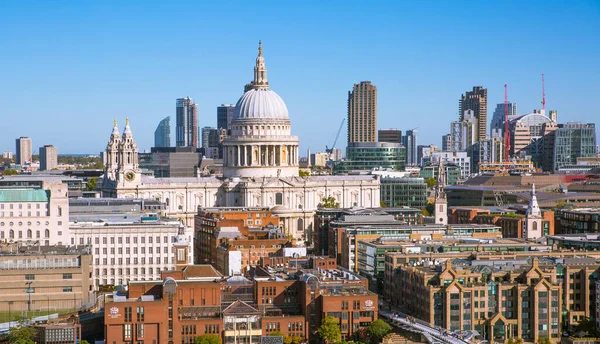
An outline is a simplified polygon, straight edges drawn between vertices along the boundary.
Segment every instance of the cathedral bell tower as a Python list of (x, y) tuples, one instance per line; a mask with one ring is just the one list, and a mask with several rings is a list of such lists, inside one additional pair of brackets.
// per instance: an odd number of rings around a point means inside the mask
[(436, 190), (435, 197), (435, 208), (434, 212), (435, 216), (435, 223), (437, 224), (448, 225), (447, 205), (447, 201), (446, 194), (444, 190), (445, 184), (445, 178), (446, 174), (443, 162), (442, 157), (440, 157), (440, 161), (438, 167), (438, 174)]
[(120, 134), (117, 126), (117, 122), (115, 119), (113, 129), (106, 148), (105, 174), (105, 178), (111, 180), (116, 180), (117, 173), (119, 165), (119, 147), (121, 140)]
[(526, 224), (525, 233), (524, 237), (528, 239), (537, 239), (544, 236), (542, 216), (537, 200), (535, 188), (535, 184), (532, 184), (531, 197), (526, 214)]
[(117, 177), (117, 182), (119, 186), (130, 186), (133, 184), (139, 183), (141, 178), (140, 173), (138, 159), (138, 151), (137, 146), (133, 137), (128, 118), (127, 117), (125, 128), (119, 144), (118, 155), (119, 165)]

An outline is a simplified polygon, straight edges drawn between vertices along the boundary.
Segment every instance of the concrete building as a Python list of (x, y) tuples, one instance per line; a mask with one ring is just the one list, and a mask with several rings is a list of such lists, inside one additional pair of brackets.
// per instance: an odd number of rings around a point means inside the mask
[(31, 138), (27, 137), (21, 137), (16, 140), (16, 164), (20, 165), (24, 165), (32, 162), (32, 142)]
[(402, 138), (402, 131), (398, 129), (379, 129), (378, 132), (378, 142), (382, 142), (397, 143), (401, 144), (403, 143)]
[(596, 142), (596, 130), (594, 122), (586, 124), (575, 122), (569, 122), (560, 128), (556, 129), (554, 140), (554, 171), (566, 165), (572, 165), (576, 164), (578, 158), (588, 158), (597, 157), (598, 154)]
[(158, 178), (166, 178), (170, 177), (185, 178), (197, 177), (199, 167), (201, 166), (202, 154), (192, 147), (152, 147), (150, 153), (139, 153), (140, 168), (152, 171), (153, 175)]
[(463, 121), (463, 117), (466, 110), (472, 110), (475, 118), (476, 125), (475, 140), (478, 141), (483, 140), (487, 138), (487, 89), (480, 86), (474, 86), (472, 91), (468, 91), (463, 94), (459, 102), (459, 111), (460, 121)]
[(270, 268), (256, 267), (252, 280), (240, 276), (224, 277), (210, 266), (204, 265), (186, 266), (182, 271), (164, 272), (161, 280), (130, 282), (127, 294), (116, 293), (106, 304), (105, 321), (106, 342), (138, 341), (148, 338), (157, 339), (160, 343), (170, 341), (188, 343), (193, 342), (195, 337), (204, 334), (216, 334), (224, 344), (244, 343), (259, 344), (262, 337), (277, 331), (286, 336), (300, 336), (305, 342), (314, 343), (318, 341), (318, 329), (324, 316), (333, 316), (340, 320), (341, 338), (348, 339), (377, 319), (378, 299), (377, 295), (368, 291), (367, 281), (362, 277), (342, 269), (327, 269), (319, 267), (312, 269), (294, 269), (294, 274), (283, 268)]
[(334, 197), (341, 206), (348, 207), (353, 205), (373, 207), (380, 206), (380, 184), (377, 177), (370, 175), (348, 176), (318, 176), (300, 177), (298, 167), (298, 138), (291, 135), (291, 124), (285, 104), (281, 98), (270, 89), (266, 76), (266, 67), (261, 48), (255, 64), (255, 78), (237, 104), (232, 125), (232, 134), (224, 140), (224, 177), (158, 178), (143, 174), (139, 167), (137, 148), (128, 123), (121, 136), (118, 128), (114, 127), (107, 146), (107, 162), (102, 187), (103, 197), (158, 199), (167, 205), (166, 214), (172, 217), (182, 219), (188, 226), (192, 226), (198, 207), (278, 207), (280, 219), (285, 221), (287, 230), (299, 240), (304, 236), (311, 239), (315, 212), (324, 197)]
[(27, 244), (9, 244), (1, 243), (0, 248), (0, 273), (3, 277), (0, 281), (0, 312), (12, 313), (16, 318), (19, 314), (32, 314), (43, 312), (75, 311), (87, 305), (95, 303), (95, 299), (90, 278), (92, 256), (89, 246), (68, 246), (56, 245), (42, 246), (33, 243)]
[(176, 100), (176, 147), (192, 147), (197, 148), (199, 147), (198, 136), (199, 132), (198, 123), (198, 107), (190, 97), (180, 98)]
[(373, 85), (370, 81), (362, 81), (353, 85), (353, 90), (348, 92), (348, 144), (356, 142), (377, 142), (377, 87)]
[(52, 170), (58, 167), (58, 152), (55, 146), (51, 145), (45, 145), (39, 148), (40, 171)]
[(426, 163), (430, 161), (431, 155), (433, 152), (438, 151), (438, 147), (434, 145), (420, 145), (418, 146), (417, 147), (417, 156), (418, 166), (422, 166), (426, 165)]
[(455, 121), (451, 122), (450, 134), (451, 136), (451, 143), (449, 151), (469, 151), (472, 146), (476, 141), (476, 125), (477, 125), (474, 113), (474, 111), (468, 108), (463, 115), (461, 121)]
[(154, 147), (171, 147), (171, 140), (170, 135), (171, 131), (170, 122), (170, 115), (160, 121), (154, 133)]
[(319, 166), (323, 167), (327, 165), (327, 164), (330, 159), (330, 154), (325, 152), (316, 152), (318, 153), (311, 154), (310, 157), (310, 165), (313, 166)]
[(403, 138), (404, 142), (404, 146), (406, 150), (406, 166), (416, 166), (419, 162), (417, 158), (417, 153), (418, 141), (417, 132), (416, 128), (411, 130), (407, 130)]
[(398, 143), (376, 142), (353, 142), (348, 145), (346, 153), (346, 160), (333, 162), (333, 174), (346, 174), (351, 171), (358, 170), (370, 170), (375, 168), (384, 169), (403, 170), (405, 161), (405, 147)]
[(6, 151), (2, 153), (3, 160), (4, 159), (13, 159), (13, 153), (9, 151)]
[(15, 188), (11, 187), (0, 187), (0, 240), (5, 240), (11, 242), (37, 242), (42, 246), (59, 245), (67, 245), (69, 240), (68, 223), (69, 204), (67, 194), (67, 185), (57, 182), (49, 181), (43, 183), (39, 186), (32, 186)]
[(217, 129), (225, 129), (229, 133), (231, 129), (231, 124), (233, 120), (235, 109), (235, 104), (223, 104), (217, 108)]
[(442, 151), (451, 151), (452, 147), (452, 134), (447, 134), (442, 136)]

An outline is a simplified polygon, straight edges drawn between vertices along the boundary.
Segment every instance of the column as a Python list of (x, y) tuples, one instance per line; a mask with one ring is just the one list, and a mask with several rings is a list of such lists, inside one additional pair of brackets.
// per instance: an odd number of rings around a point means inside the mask
[(240, 147), (238, 144), (236, 147), (236, 152), (237, 158), (236, 156), (237, 165), (235, 166), (240, 166)]
[(270, 160), (270, 147), (271, 146), (267, 145), (265, 147), (265, 164), (266, 166), (270, 166), (271, 165)]
[(271, 147), (272, 159), (271, 157), (272, 165), (275, 166), (276, 164), (276, 156), (275, 147), (273, 144)]

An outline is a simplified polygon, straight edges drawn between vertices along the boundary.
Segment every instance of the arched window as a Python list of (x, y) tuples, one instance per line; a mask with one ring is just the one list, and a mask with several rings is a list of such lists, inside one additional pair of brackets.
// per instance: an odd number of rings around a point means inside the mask
[(14, 231), (11, 229), (9, 232), (9, 238), (14, 238)]
[(532, 226), (534, 231), (538, 230), (538, 226), (537, 222), (533, 222), (533, 226)]
[(32, 238), (32, 231), (33, 230), (29, 229), (27, 231), (27, 238)]
[(297, 221), (297, 230), (300, 231), (304, 231), (304, 222), (302, 218), (299, 218)]
[(50, 236), (50, 232), (47, 228), (45, 231), (45, 238), (49, 238)]

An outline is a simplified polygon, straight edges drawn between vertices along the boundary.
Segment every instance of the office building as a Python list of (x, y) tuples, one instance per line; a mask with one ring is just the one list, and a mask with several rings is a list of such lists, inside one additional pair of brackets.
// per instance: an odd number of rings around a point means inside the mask
[(450, 151), (452, 148), (452, 134), (447, 134), (442, 136), (442, 151)]
[(191, 147), (198, 148), (199, 144), (198, 139), (199, 130), (198, 125), (198, 107), (190, 97), (180, 98), (176, 100), (176, 147)]
[(353, 142), (348, 144), (346, 155), (346, 160), (333, 162), (333, 174), (345, 174), (351, 171), (360, 170), (371, 170), (375, 168), (399, 170), (403, 170), (405, 165), (405, 147), (398, 143), (376, 142)]
[(67, 246), (59, 245), (39, 246), (34, 243), (29, 244), (15, 243), (0, 243), (0, 272), (2, 279), (0, 286), (0, 312), (11, 313), (15, 318), (21, 314), (29, 313), (31, 316), (35, 313), (50, 311), (52, 313), (56, 312), (75, 311), (86, 305), (96, 302), (91, 286), (90, 276), (92, 255), (89, 246)]
[(380, 199), (388, 207), (400, 207), (404, 206), (421, 209), (427, 205), (427, 187), (424, 178), (394, 177), (383, 174), (381, 178), (381, 194)]
[(199, 172), (198, 170), (201, 166), (202, 154), (193, 147), (152, 147), (150, 153), (139, 153), (139, 164), (140, 168), (150, 170), (156, 178), (178, 177), (182, 178), (197, 177)]
[(472, 146), (475, 142), (475, 138), (476, 124), (473, 110), (466, 110), (462, 117), (462, 121), (454, 121), (451, 123), (450, 134), (451, 135), (450, 142), (451, 143), (449, 151), (454, 151), (458, 152), (463, 151), (469, 151)]
[(27, 137), (21, 137), (16, 140), (16, 165), (24, 165), (32, 162), (32, 142), (31, 138)]
[(395, 129), (381, 129), (379, 130), (378, 131), (378, 142), (382, 142), (397, 143), (401, 144), (403, 142), (402, 139), (402, 134), (401, 130)]
[(235, 104), (223, 104), (217, 108), (217, 129), (225, 129), (229, 135), (231, 128), (231, 124), (234, 116), (235, 108)]
[[(462, 179), (462, 175), (461, 168), (457, 165), (445, 162), (443, 166), (445, 173), (445, 181), (447, 185), (455, 185), (459, 183)], [(439, 162), (431, 163), (423, 167), (419, 173), (419, 177), (421, 177), (426, 180), (430, 178), (438, 179), (439, 175), (439, 167), (438, 169)]]
[(324, 167), (328, 164), (327, 163), (330, 159), (331, 154), (330, 154), (326, 152), (316, 152), (318, 153), (310, 154), (310, 165), (313, 166), (318, 167), (316, 166)]
[(468, 91), (463, 94), (459, 102), (459, 111), (460, 119), (462, 122), (465, 111), (472, 110), (474, 115), (476, 126), (475, 124), (476, 130), (475, 137), (476, 141), (486, 139), (487, 135), (487, 89), (480, 86), (474, 86), (472, 91)]
[(418, 164), (419, 166), (423, 166), (428, 162), (430, 161), (431, 154), (439, 149), (436, 145), (420, 145), (418, 146), (417, 147), (417, 158)]
[(215, 159), (219, 159), (223, 158), (223, 147), (222, 143), (227, 135), (227, 129), (223, 128), (204, 127), (202, 130), (202, 148), (206, 157)]
[(40, 166), (39, 171), (43, 171), (56, 169), (58, 165), (58, 153), (56, 147), (52, 145), (45, 145), (39, 148), (39, 152)]
[(444, 162), (444, 164), (450, 164), (455, 165), (459, 167), (461, 171), (461, 178), (466, 179), (470, 176), (471, 172), (471, 159), (466, 152), (449, 152), (441, 151), (432, 153), (432, 163), (437, 164), (441, 161), (440, 160)]
[(563, 234), (571, 234), (600, 233), (600, 208), (575, 208), (573, 209), (563, 209), (557, 210), (556, 215), (557, 227), (559, 227), (558, 233)]
[(372, 85), (370, 81), (363, 81), (354, 85), (353, 90), (348, 92), (348, 144), (355, 142), (377, 142), (377, 90), (376, 86)]
[(160, 121), (154, 133), (154, 147), (171, 147), (170, 134), (170, 117), (168, 116)]
[(542, 167), (545, 159), (545, 155), (551, 151), (552, 137), (546, 143), (546, 137), (554, 135), (553, 133), (559, 126), (549, 118), (544, 115), (541, 110), (535, 110), (533, 113), (517, 117), (509, 122), (509, 128), (511, 136), (511, 156), (527, 157), (531, 157), (531, 159), (537, 167)]
[(179, 271), (163, 272), (161, 280), (130, 282), (126, 293), (114, 293), (107, 301), (104, 319), (107, 343), (139, 342), (151, 338), (159, 343), (193, 343), (196, 336), (213, 333), (225, 344), (249, 343), (256, 344), (261, 342), (261, 338), (277, 331), (285, 336), (300, 336), (304, 342), (313, 343), (319, 340), (318, 329), (324, 316), (334, 316), (339, 323), (342, 339), (351, 339), (357, 333), (363, 330), (378, 317), (378, 295), (368, 291), (367, 279), (342, 269), (319, 267), (289, 270), (282, 267), (256, 267), (252, 279), (240, 276), (224, 277), (210, 265), (190, 265)]
[(417, 132), (416, 128), (411, 130), (407, 130), (403, 138), (404, 142), (404, 146), (406, 150), (406, 166), (416, 166), (419, 162), (417, 158), (417, 149), (418, 145), (417, 141)]
[[(505, 103), (501, 103), (496, 105), (490, 124), (490, 133), (497, 132), (504, 137), (504, 132), (505, 126), (504, 122), (505, 114)], [(517, 117), (517, 104), (508, 102), (508, 117), (509, 121)]]
[(554, 169), (555, 171), (564, 166), (569, 165), (575, 165), (578, 158), (588, 158), (597, 157), (596, 133), (595, 124), (591, 123), (586, 124), (577, 122), (569, 122), (562, 127), (557, 129), (554, 134)]

